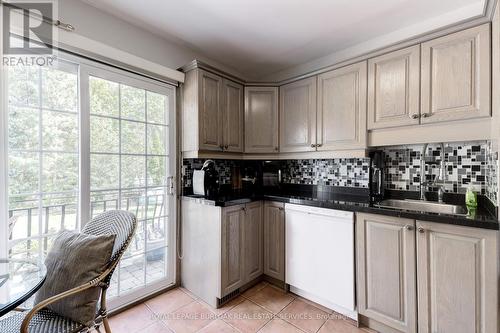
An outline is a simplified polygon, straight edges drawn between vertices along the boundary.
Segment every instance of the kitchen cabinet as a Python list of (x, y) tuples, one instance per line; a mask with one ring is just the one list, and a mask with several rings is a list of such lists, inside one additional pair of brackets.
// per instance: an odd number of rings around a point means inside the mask
[(420, 117), (420, 44), (376, 57), (368, 60), (368, 130), (383, 128), (411, 125), (418, 125)]
[(245, 153), (274, 153), (278, 152), (279, 129), (278, 124), (278, 87), (245, 87)]
[(225, 295), (242, 286), (245, 281), (245, 268), (244, 264), (245, 246), (245, 237), (250, 237), (245, 234), (245, 205), (238, 205), (225, 208), (222, 211), (221, 255), (221, 283), (222, 295)]
[(425, 333), (437, 332), (442, 333), (480, 333), (497, 332), (498, 318), (498, 262), (497, 231), (427, 222), (417, 221), (417, 265), (418, 287), (418, 333)]
[(201, 151), (234, 152), (244, 152), (244, 120), (243, 97), (244, 90), (242, 85), (200, 68), (197, 68), (187, 72), (183, 89), (182, 128), (182, 151), (194, 153)]
[(263, 208), (261, 202), (253, 202), (245, 205), (244, 227), (245, 243), (244, 251), (245, 259), (244, 257), (245, 269), (244, 273), (245, 275), (245, 282), (249, 282), (257, 278), (263, 274)]
[(307, 152), (316, 150), (316, 100), (317, 96), (316, 91), (316, 77), (312, 77), (297, 81), (281, 86), (279, 91), (280, 97), (279, 113), (280, 129), (280, 152)]
[(483, 117), (487, 117), (491, 115), (490, 100), (490, 27), (488, 23), (480, 26), (468, 29), (426, 42), (422, 44), (421, 69), (422, 80), (421, 85), (421, 124)]
[(367, 66), (366, 61), (355, 64), (330, 71), (318, 76), (317, 130), (317, 151), (325, 150), (362, 149), (366, 148), (366, 102), (367, 80)]
[(181, 280), (183, 286), (212, 306), (218, 307), (239, 288), (245, 286), (263, 274), (263, 204), (259, 201), (226, 207), (220, 207), (206, 202), (202, 199), (183, 197), (181, 208), (182, 238)]
[(416, 332), (417, 326), (415, 252), (415, 220), (391, 217), (381, 215), (363, 214), (358, 213), (356, 221), (357, 249), (357, 275), (358, 309), (359, 313), (400, 331), (410, 333)]
[(372, 328), (384, 331), (385, 326), (397, 332), (442, 333), (481, 333), (498, 332), (498, 231), (439, 223), (419, 221), (373, 214), (364, 214), (358, 213), (356, 221), (357, 257), (357, 290), (359, 314), (371, 320)]
[(277, 280), (284, 281), (285, 275), (285, 270), (284, 266), (285, 262), (285, 223), (284, 204), (277, 202), (265, 202), (264, 207), (264, 235), (263, 239), (264, 245), (264, 274)]
[(231, 152), (244, 152), (244, 90), (243, 85), (237, 83), (226, 79), (224, 79), (222, 89), (223, 96), (222, 100), (223, 112), (222, 122), (223, 130), (222, 143), (224, 146), (224, 151)]

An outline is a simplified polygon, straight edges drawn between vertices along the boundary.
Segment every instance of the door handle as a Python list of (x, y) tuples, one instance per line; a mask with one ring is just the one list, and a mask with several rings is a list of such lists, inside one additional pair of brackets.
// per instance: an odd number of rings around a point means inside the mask
[(175, 193), (174, 178), (173, 176), (169, 176), (168, 178), (167, 176), (167, 182), (168, 194), (170, 195), (174, 195)]

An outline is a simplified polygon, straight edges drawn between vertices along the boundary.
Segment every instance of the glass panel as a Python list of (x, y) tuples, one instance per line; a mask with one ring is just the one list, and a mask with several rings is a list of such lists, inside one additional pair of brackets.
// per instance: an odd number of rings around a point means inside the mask
[(147, 121), (151, 123), (168, 124), (168, 119), (167, 117), (168, 113), (166, 112), (167, 106), (167, 96), (147, 91)]
[(165, 247), (161, 248), (161, 247), (151, 251), (146, 252), (146, 282), (148, 284), (166, 277), (167, 273), (166, 265), (167, 261), (167, 248)]
[(139, 219), (143, 219), (145, 216), (145, 210), (146, 202), (145, 189), (138, 189), (136, 190), (128, 190), (122, 192), (121, 205), (121, 209), (129, 211), (135, 215)]
[(113, 189), (119, 187), (119, 155), (111, 155), (91, 154), (91, 189), (95, 190), (98, 189)]
[(40, 258), (40, 240), (36, 239), (30, 240), (25, 240), (14, 243), (10, 250), (10, 257), (14, 259), (23, 260), (34, 260)]
[(122, 121), (121, 134), (122, 153), (139, 154), (145, 154), (145, 124), (136, 122)]
[(56, 112), (46, 110), (42, 112), (42, 135), (43, 149), (48, 150), (54, 150), (70, 152), (78, 152), (78, 140), (79, 136), (78, 129), (78, 115), (66, 113)]
[(114, 82), (94, 77), (89, 77), (90, 95), (90, 112), (93, 114), (98, 114), (119, 117), (119, 84)]
[(39, 153), (23, 152), (9, 152), (9, 158), (8, 173), (9, 195), (24, 193), (34, 193), (38, 192), (39, 182)]
[(145, 228), (144, 230), (145, 221), (138, 221), (136, 231), (128, 247), (123, 256), (125, 258), (136, 255), (140, 253), (144, 253), (145, 251)]
[(112, 276), (111, 280), (110, 285), (107, 290), (107, 296), (108, 298), (112, 298), (118, 296), (118, 281), (119, 269), (116, 269)]
[(39, 106), (40, 102), (39, 93), (39, 78), (40, 72), (38, 67), (26, 66), (8, 66), (8, 103), (14, 105)]
[(42, 107), (50, 109), (77, 112), (78, 108), (78, 77), (76, 73), (71, 73), (51, 68), (52, 69), (44, 68), (42, 70)]
[(131, 257), (122, 259), (120, 265), (120, 294), (122, 294), (138, 288), (143, 287), (145, 283), (144, 278), (144, 254)]
[(167, 165), (167, 158), (159, 156), (149, 156), (147, 159), (147, 168), (148, 186), (159, 186), (166, 185)]
[(9, 238), (14, 240), (28, 237), (39, 234), (39, 196), (35, 195), (23, 195), (21, 196), (9, 196), (9, 215), (8, 226)]
[(157, 155), (168, 155), (166, 143), (167, 133), (168, 127), (164, 126), (155, 125), (147, 124), (148, 139), (147, 137), (148, 145), (148, 154)]
[(91, 202), (91, 212), (90, 217), (92, 218), (106, 211), (110, 210), (114, 210), (119, 208), (118, 202), (119, 200), (119, 191), (99, 191), (91, 192), (90, 198)]
[(91, 152), (119, 153), (119, 120), (114, 119), (110, 118), (91, 116), (90, 119), (90, 131), (91, 129), (90, 138), (90, 148)]
[(146, 229), (146, 250), (151, 251), (160, 247), (166, 246), (166, 239), (165, 228), (167, 221), (166, 217), (151, 219), (147, 220)]
[(145, 90), (139, 89), (125, 85), (121, 85), (121, 116), (122, 118), (138, 120), (143, 121), (145, 120)]
[(78, 178), (79, 168), (78, 166), (79, 158), (77, 153), (42, 153), (42, 192), (58, 192), (78, 189)]
[(145, 186), (145, 156), (132, 156), (122, 155), (121, 170), (122, 168), (121, 179), (121, 188), (132, 188), (141, 187)]
[(44, 196), (43, 201), (42, 228), (42, 234), (55, 234), (63, 229), (70, 230), (78, 230), (77, 212), (78, 196), (76, 193), (74, 195), (70, 194), (48, 195)]
[(163, 187), (159, 188), (153, 189), (148, 189), (147, 212), (147, 218), (149, 219), (167, 215), (168, 209), (167, 189)]
[(8, 133), (9, 149), (18, 149), (35, 150), (39, 148), (39, 110), (32, 108), (22, 108), (10, 106), (8, 116)]

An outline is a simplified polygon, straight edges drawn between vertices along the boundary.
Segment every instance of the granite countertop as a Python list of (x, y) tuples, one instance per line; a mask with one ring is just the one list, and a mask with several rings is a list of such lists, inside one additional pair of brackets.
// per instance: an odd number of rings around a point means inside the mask
[(184, 197), (202, 200), (206, 203), (216, 206), (224, 207), (248, 203), (254, 201), (264, 200), (303, 205), (348, 211), (378, 214), (397, 217), (426, 221), (481, 228), (495, 230), (499, 230), (499, 222), (496, 214), (492, 212), (491, 207), (486, 207), (480, 204), (474, 216), (424, 212), (414, 211), (397, 208), (393, 208), (377, 207), (377, 203), (370, 202), (369, 195), (367, 191), (354, 191), (348, 190), (339, 192), (307, 191), (264, 191), (260, 194), (227, 193), (212, 199), (207, 199), (202, 196), (189, 194), (183, 194)]

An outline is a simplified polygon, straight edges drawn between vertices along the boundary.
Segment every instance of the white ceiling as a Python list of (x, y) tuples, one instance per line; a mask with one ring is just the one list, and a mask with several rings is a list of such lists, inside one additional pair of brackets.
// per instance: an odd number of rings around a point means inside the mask
[(404, 39), (447, 25), (482, 14), (486, 0), (169, 0), (83, 0), (91, 5), (108, 12), (165, 38), (182, 42), (203, 55), (236, 70), (250, 80), (257, 80), (278, 72), (322, 58), (362, 44), (369, 46), (371, 41), (379, 40), (386, 35)]

